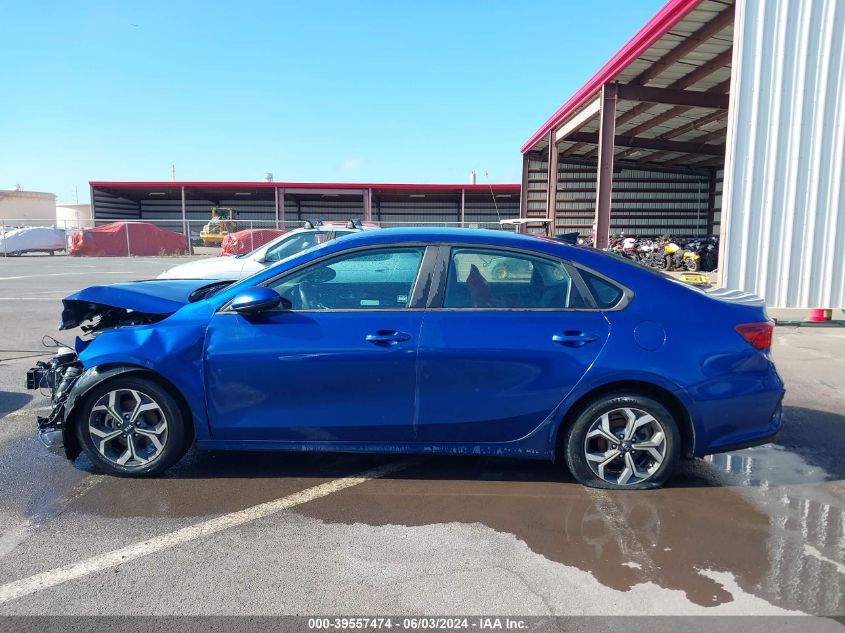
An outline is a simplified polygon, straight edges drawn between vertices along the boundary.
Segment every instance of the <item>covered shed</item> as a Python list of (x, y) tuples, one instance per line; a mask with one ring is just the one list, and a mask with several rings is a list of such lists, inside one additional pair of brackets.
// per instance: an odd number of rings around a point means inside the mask
[(498, 220), (519, 217), (519, 184), (391, 184), (263, 182), (115, 182), (94, 181), (90, 183), (93, 217), (96, 223), (118, 220), (151, 222), (172, 230), (185, 231), (183, 225), (188, 225), (194, 232), (209, 219), (212, 207), (235, 209), (238, 221), (256, 228), (282, 228), (302, 225), (303, 221), (313, 219), (342, 221), (358, 218), (385, 226), (399, 226), (407, 224), (428, 224), (498, 226)]
[(671, 0), (579, 90), (550, 117), (523, 145), (523, 216), (554, 219), (555, 231), (575, 230), (596, 235), (597, 246), (606, 246), (609, 233), (698, 236), (719, 233), (720, 189), (724, 164), (735, 11), (733, 2), (720, 0)]
[(669, 0), (604, 66), (540, 126), (522, 146), (523, 162), (521, 217), (551, 219), (555, 232), (575, 230), (594, 235), (597, 247), (605, 246), (611, 233), (684, 236), (719, 235), (721, 241), (719, 265), (720, 283), (764, 296), (770, 306), (840, 308), (845, 306), (845, 260), (837, 249), (845, 215), (845, 2), (832, 0)]

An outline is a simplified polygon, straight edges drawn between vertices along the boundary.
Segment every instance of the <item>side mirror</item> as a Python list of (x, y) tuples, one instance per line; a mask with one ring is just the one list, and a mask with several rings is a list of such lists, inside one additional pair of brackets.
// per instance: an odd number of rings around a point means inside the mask
[(231, 309), (243, 315), (249, 315), (258, 313), (275, 308), (281, 304), (284, 309), (289, 309), (291, 306), (290, 302), (285, 300), (274, 290), (268, 287), (256, 286), (247, 289), (237, 294), (230, 304)]

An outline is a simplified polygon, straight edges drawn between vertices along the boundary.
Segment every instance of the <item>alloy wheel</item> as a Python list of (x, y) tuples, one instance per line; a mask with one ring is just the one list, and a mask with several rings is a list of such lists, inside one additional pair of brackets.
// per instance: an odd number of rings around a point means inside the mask
[(96, 449), (105, 459), (119, 466), (127, 468), (144, 466), (157, 459), (161, 454), (167, 442), (168, 436), (168, 425), (166, 417), (160, 405), (148, 395), (140, 391), (132, 389), (118, 389), (109, 392), (100, 397), (92, 408), (89, 416), (88, 427), (91, 438)]
[(586, 435), (584, 450), (587, 462), (593, 473), (605, 482), (622, 486), (638, 484), (652, 477), (657, 471), (666, 458), (667, 448), (666, 432), (659, 420), (647, 412), (639, 409), (626, 407), (612, 410), (603, 414), (592, 423)]

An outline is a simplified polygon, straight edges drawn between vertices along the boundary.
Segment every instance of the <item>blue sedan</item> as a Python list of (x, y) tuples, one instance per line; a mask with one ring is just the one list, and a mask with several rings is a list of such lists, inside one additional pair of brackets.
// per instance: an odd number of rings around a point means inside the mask
[[(773, 327), (759, 298), (739, 292), (698, 290), (615, 256), (536, 237), (481, 230), (412, 228), (365, 232), (324, 243), (235, 284), (193, 280), (157, 280), (88, 288), (65, 298), (61, 328), (81, 327), (87, 334), (28, 372), (28, 386), (52, 389), (53, 412), (38, 420), (40, 440), (73, 460), (83, 450), (97, 467), (113, 475), (136, 476), (158, 474), (175, 463), (193, 443), (200, 449), (367, 452), (501, 456), (563, 461), (579, 483), (604, 488), (651, 488), (664, 484), (679, 460), (773, 441), (780, 427), (784, 387), (769, 354)], [(491, 260), (521, 274), (494, 275)]]

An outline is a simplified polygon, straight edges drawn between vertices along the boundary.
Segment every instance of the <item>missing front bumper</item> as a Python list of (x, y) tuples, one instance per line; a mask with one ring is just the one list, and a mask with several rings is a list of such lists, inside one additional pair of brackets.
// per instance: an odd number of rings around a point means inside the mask
[(63, 431), (60, 429), (42, 429), (37, 431), (37, 437), (41, 444), (47, 448), (50, 452), (63, 457), (66, 457), (65, 445), (64, 446)]
[(50, 452), (73, 459), (78, 452), (67, 446), (65, 435), (66, 407), (68, 396), (82, 373), (82, 368), (75, 353), (67, 347), (60, 347), (57, 354), (46, 361), (38, 361), (37, 366), (28, 370), (26, 376), (26, 387), (31, 390), (49, 390), (53, 408), (48, 417), (38, 416), (36, 420), (37, 426), (36, 437)]

